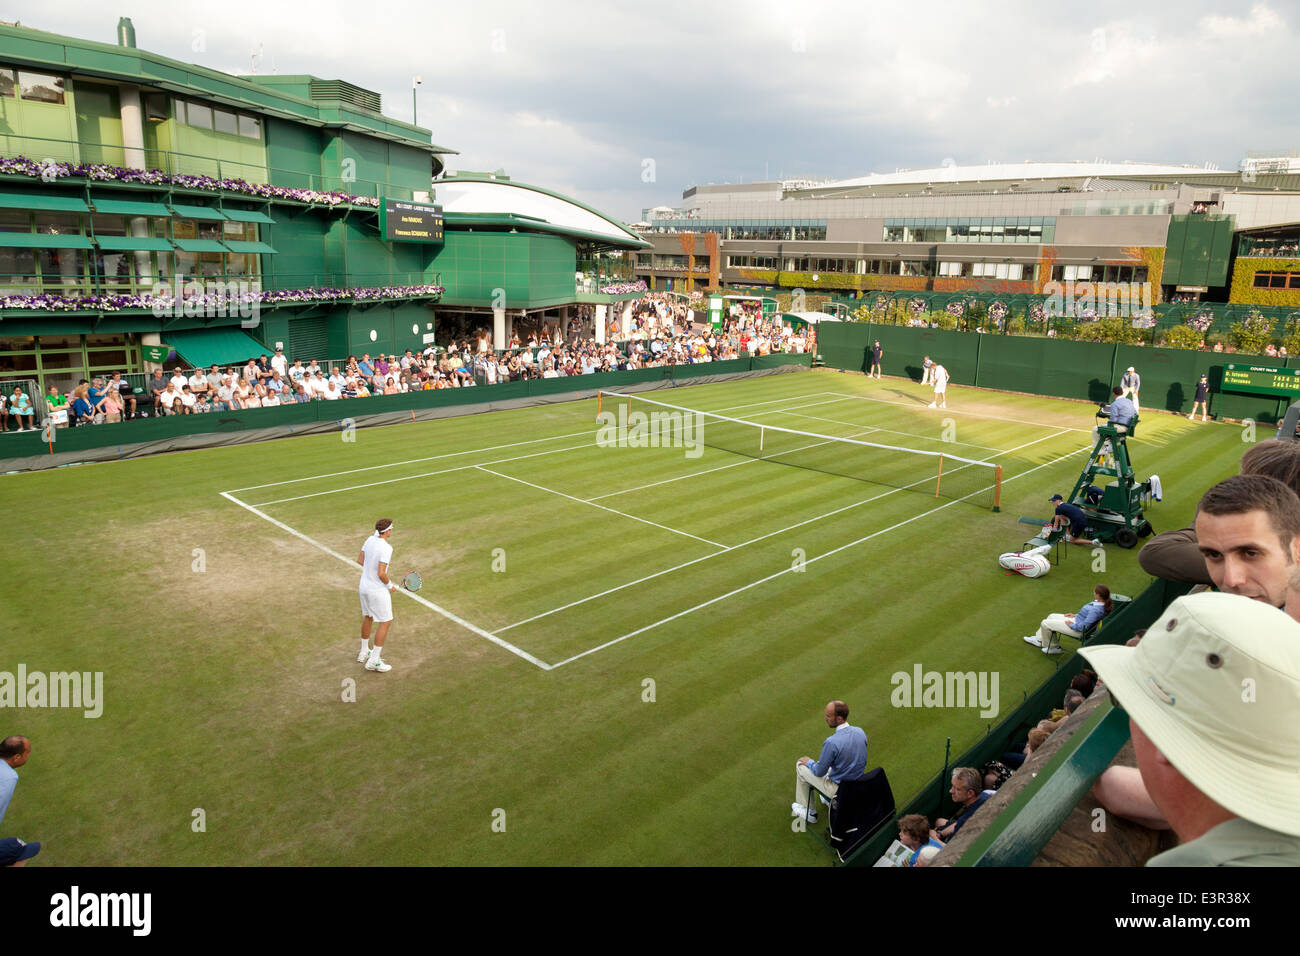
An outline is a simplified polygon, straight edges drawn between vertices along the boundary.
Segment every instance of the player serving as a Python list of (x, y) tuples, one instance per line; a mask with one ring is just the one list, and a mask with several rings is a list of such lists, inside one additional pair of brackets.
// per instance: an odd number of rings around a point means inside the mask
[[(376, 522), (374, 534), (367, 539), (356, 562), (363, 567), (359, 588), (362, 613), (361, 637), (362, 647), (357, 659), (368, 671), (387, 672), (393, 668), (382, 660), (382, 650), (393, 618), (391, 593), (398, 586), (390, 581), (388, 571), (393, 549), (389, 541), (393, 528), (393, 519), (383, 518)], [(372, 625), (376, 623), (373, 648), (369, 645)]]

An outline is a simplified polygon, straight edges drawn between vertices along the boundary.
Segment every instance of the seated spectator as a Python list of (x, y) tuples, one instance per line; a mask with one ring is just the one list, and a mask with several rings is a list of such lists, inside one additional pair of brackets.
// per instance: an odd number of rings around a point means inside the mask
[[(197, 401), (188, 383), (183, 388), (180, 394), (180, 413), (185, 414), (195, 414)], [(175, 402), (172, 409), (176, 409)]]
[(277, 407), (281, 405), (280, 394), (278, 391), (272, 390), (268, 385), (265, 395), (260, 396), (263, 407)]
[(93, 424), (95, 415), (93, 408), (89, 400), (89, 385), (79, 385), (73, 392), (73, 398), (70, 411), (70, 424), (77, 425)]
[(116, 372), (108, 383), (108, 387), (117, 392), (125, 420), (135, 419), (137, 412), (137, 402), (133, 388), (127, 380), (122, 377), (122, 373)]
[(1097, 585), (1093, 591), (1094, 600), (1086, 604), (1075, 614), (1051, 614), (1041, 622), (1037, 634), (1022, 637), (1025, 642), (1041, 648), (1043, 653), (1053, 655), (1061, 653), (1062, 649), (1059, 642), (1059, 635), (1064, 634), (1081, 639), (1085, 632), (1113, 610), (1110, 589), (1104, 585)]
[(181, 414), (182, 406), (178, 404), (180, 401), (180, 395), (172, 381), (168, 381), (160, 395), (160, 412), (165, 415)]
[(118, 393), (115, 389), (108, 389), (101, 403), (103, 411), (103, 421), (107, 423), (119, 423), (122, 419), (122, 405)]
[(1085, 668), (1071, 680), (1070, 688), (1077, 691), (1083, 695), (1085, 699), (1091, 696), (1095, 688), (1097, 676), (1092, 670)]
[(1013, 770), (1001, 761), (995, 760), (987, 762), (982, 769), (984, 788), (985, 792), (995, 792), (1013, 775)]
[(342, 399), (342, 394), (338, 389), (333, 381), (328, 381), (321, 397), (325, 400), (330, 401)]
[(47, 408), (51, 414), (62, 410), (65, 414), (65, 420), (69, 411), (68, 400), (67, 396), (61, 394), (56, 386), (51, 383), (47, 400)]
[[(1300, 752), (1300, 726), (1293, 720), (1300, 697), (1300, 624), (1266, 602), (1231, 594), (1201, 593), (1176, 599), (1136, 647), (1094, 646), (1081, 652), (1096, 669), (1116, 704), (1128, 713), (1140, 779), (1145, 782), (1151, 804), (1179, 836), (1180, 845), (1149, 860), (1146, 866), (1300, 866), (1300, 788), (1296, 787), (1296, 754)], [(1242, 687), (1251, 687), (1251, 703), (1243, 706)]]
[(241, 392), (241, 399), (244, 410), (262, 408), (261, 393), (265, 391), (264, 387), (260, 389), (253, 385), (248, 388), (247, 394)]
[(397, 394), (399, 390), (391, 376), (386, 377), (383, 392), (384, 395), (390, 395)]
[(220, 376), (220, 379), (215, 394), (214, 410), (220, 412), (228, 411), (234, 408), (233, 401), (234, 395), (234, 391), (231, 386), (230, 376)]
[(937, 853), (945, 845), (935, 837), (925, 816), (918, 814), (907, 814), (898, 820), (899, 834), (898, 841), (913, 851), (903, 866), (910, 867), (926, 866), (928, 859), (922, 860), (922, 849), (933, 848)]
[(197, 400), (207, 395), (210, 385), (207, 375), (202, 368), (196, 368), (188, 380), (188, 384), (191, 392)]
[(936, 836), (943, 841), (950, 841), (971, 818), (988, 797), (983, 791), (983, 778), (975, 768), (962, 767), (953, 769), (950, 791), (950, 796), (958, 806), (959, 812), (953, 819), (941, 818), (935, 822)]

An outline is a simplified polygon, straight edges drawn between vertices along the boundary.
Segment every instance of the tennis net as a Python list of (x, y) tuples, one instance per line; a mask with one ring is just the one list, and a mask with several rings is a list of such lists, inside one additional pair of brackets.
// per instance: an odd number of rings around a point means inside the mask
[[(984, 460), (976, 460), (944, 452), (877, 443), (855, 436), (834, 436), (776, 426), (673, 405), (639, 395), (602, 391), (597, 394), (597, 419), (629, 445), (675, 447), (698, 445), (753, 459), (969, 503), (999, 511), (1003, 466)], [(868, 434), (877, 430), (864, 425), (861, 433)]]

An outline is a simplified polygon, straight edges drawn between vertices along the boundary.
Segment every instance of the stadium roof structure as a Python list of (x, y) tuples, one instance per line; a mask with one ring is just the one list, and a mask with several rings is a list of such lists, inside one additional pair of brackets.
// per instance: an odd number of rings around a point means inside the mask
[(1251, 191), (1296, 188), (1300, 183), (1300, 174), (1262, 174), (1247, 180), (1240, 171), (1187, 165), (1129, 162), (1079, 162), (1003, 163), (963, 166), (948, 164), (933, 168), (906, 170), (846, 179), (785, 191), (785, 197), (802, 199), (997, 191), (1021, 192), (1113, 190), (1153, 183), (1235, 187)]
[(651, 248), (652, 244), (639, 237), (627, 226), (574, 199), (546, 189), (513, 181), (501, 174), (456, 172), (434, 181), (436, 201), (442, 206), (446, 224), (461, 226), (511, 226), (523, 231), (535, 231), (555, 233), (610, 247), (629, 249)]

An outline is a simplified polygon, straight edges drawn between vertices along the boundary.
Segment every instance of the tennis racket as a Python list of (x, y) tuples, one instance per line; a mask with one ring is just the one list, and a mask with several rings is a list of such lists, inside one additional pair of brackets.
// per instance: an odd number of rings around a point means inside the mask
[(419, 591), (422, 586), (422, 578), (418, 572), (413, 571), (407, 573), (402, 580), (402, 586), (406, 589), (413, 592)]

